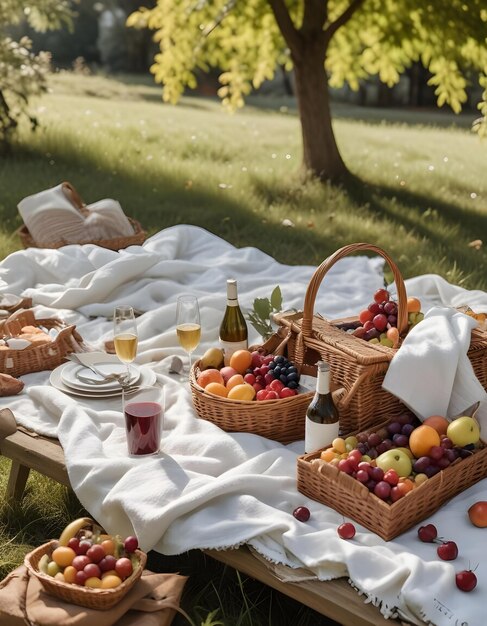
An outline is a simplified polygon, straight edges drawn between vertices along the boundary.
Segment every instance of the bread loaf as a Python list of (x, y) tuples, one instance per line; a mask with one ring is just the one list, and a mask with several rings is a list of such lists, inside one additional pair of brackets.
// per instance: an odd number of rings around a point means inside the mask
[(13, 377), (7, 374), (0, 373), (0, 396), (8, 396), (15, 395), (21, 392), (25, 384), (20, 380)]

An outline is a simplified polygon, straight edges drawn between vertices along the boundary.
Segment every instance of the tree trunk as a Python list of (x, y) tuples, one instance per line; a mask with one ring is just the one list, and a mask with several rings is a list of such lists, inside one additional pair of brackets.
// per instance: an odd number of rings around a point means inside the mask
[(295, 79), (295, 87), (299, 110), (302, 131), (303, 147), (303, 157), (302, 166), (305, 174), (312, 174), (323, 180), (330, 180), (335, 181), (344, 176), (348, 171), (339, 152), (333, 130), (329, 100), (328, 79), (324, 66), (323, 55), (318, 53), (310, 46), (308, 51), (302, 52), (299, 59), (294, 59)]

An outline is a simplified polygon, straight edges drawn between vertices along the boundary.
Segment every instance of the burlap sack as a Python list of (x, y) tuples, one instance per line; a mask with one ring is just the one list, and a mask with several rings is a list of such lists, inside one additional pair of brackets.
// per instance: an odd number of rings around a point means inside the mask
[(179, 605), (182, 593), (187, 577), (176, 574), (158, 574), (145, 570), (139, 580), (117, 605), (111, 609), (102, 611), (81, 607), (64, 602), (47, 594), (36, 577), (29, 577), (26, 567), (22, 565), (8, 575), (0, 584), (0, 626), (150, 626), (169, 626), (178, 610), (191, 622)]

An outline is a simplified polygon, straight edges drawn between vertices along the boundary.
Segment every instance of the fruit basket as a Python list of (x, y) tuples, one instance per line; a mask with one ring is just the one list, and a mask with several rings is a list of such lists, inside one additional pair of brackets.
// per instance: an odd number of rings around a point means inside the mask
[[(35, 341), (29, 346), (23, 349), (10, 349), (6, 346), (0, 346), (0, 371), (14, 377), (18, 377), (25, 374), (54, 368), (61, 364), (68, 353), (81, 350), (82, 339), (75, 329), (75, 325), (68, 325), (56, 318), (36, 319), (31, 309), (17, 311), (0, 323), (0, 338), (7, 338), (7, 342), (13, 338), (17, 338), (21, 335), (29, 336), (21, 331), (29, 326), (33, 336), (38, 335), (41, 341)], [(55, 329), (57, 335), (53, 338), (49, 337), (48, 332)], [(41, 333), (35, 333), (42, 328), (46, 330)]]
[[(341, 248), (321, 263), (312, 276), (306, 291), (303, 312), (274, 314), (274, 320), (279, 325), (278, 334), (288, 339), (287, 348), (288, 354), (303, 374), (316, 374), (316, 361), (322, 359), (330, 364), (332, 377), (332, 389), (341, 391), (337, 406), (340, 417), (340, 429), (345, 433), (364, 429), (389, 416), (399, 415), (405, 408), (398, 398), (383, 389), (382, 384), (390, 362), (398, 349), (375, 343), (371, 343), (344, 331), (347, 326), (352, 327), (358, 318), (327, 320), (314, 312), (315, 299), (319, 288), (326, 274), (335, 263), (349, 254), (364, 251), (374, 252), (385, 259), (393, 274), (397, 291), (397, 326), (401, 339), (405, 336), (407, 329), (407, 296), (402, 276), (397, 266), (388, 254), (377, 246), (365, 243), (355, 243)], [(468, 355), (476, 375), (483, 386), (487, 388), (487, 331), (474, 328)]]
[[(487, 446), (482, 440), (479, 447), (467, 458), (459, 458), (396, 501), (390, 504), (369, 491), (368, 487), (352, 476), (342, 471), (335, 466), (321, 459), (321, 450), (298, 457), (297, 464), (297, 482), (299, 491), (312, 499), (322, 503), (349, 517), (388, 541), (404, 532), (439, 509), (442, 505), (456, 495), (487, 476)], [(374, 431), (388, 425), (390, 419), (375, 425)]]
[[(147, 558), (146, 553), (136, 548), (132, 555), (132, 571), (121, 583), (114, 587), (108, 588), (95, 588), (55, 578), (45, 571), (42, 565), (43, 560), (48, 560), (52, 558), (53, 551), (63, 545), (65, 550), (71, 550), (66, 546), (67, 542), (63, 537), (67, 539), (66, 534), (73, 527), (80, 530), (88, 526), (97, 527), (91, 518), (81, 518), (68, 525), (59, 540), (52, 540), (36, 548), (25, 556), (24, 563), (30, 575), (37, 578), (47, 593), (63, 600), (83, 607), (101, 610), (109, 609), (119, 602), (124, 595), (129, 591), (141, 576), (145, 566)], [(107, 576), (112, 573), (107, 571)]]
[[(236, 400), (217, 396), (206, 392), (197, 382), (200, 371), (200, 360), (193, 364), (190, 374), (190, 385), (194, 407), (199, 417), (215, 424), (222, 429), (228, 432), (244, 432), (253, 433), (286, 444), (299, 440), (304, 439), (305, 421), (306, 410), (314, 394), (314, 391), (305, 391), (291, 397), (269, 400), (255, 401)], [(282, 354), (285, 350), (285, 345), (276, 334), (258, 350), (263, 354)]]

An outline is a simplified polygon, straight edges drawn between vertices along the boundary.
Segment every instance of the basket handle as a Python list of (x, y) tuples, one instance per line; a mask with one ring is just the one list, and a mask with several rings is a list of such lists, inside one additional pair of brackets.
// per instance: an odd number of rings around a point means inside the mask
[(305, 296), (301, 330), (303, 338), (311, 336), (315, 301), (318, 289), (325, 275), (334, 264), (349, 254), (360, 251), (372, 251), (383, 257), (388, 264), (393, 274), (396, 286), (398, 298), (398, 303), (397, 326), (401, 336), (407, 329), (407, 295), (402, 276), (398, 268), (390, 256), (381, 248), (372, 244), (364, 243), (353, 243), (339, 249), (322, 262), (315, 271), (309, 283)]
[(77, 191), (71, 183), (64, 181), (62, 184), (62, 190), (67, 199), (72, 203), (74, 207), (84, 214), (86, 205)]

